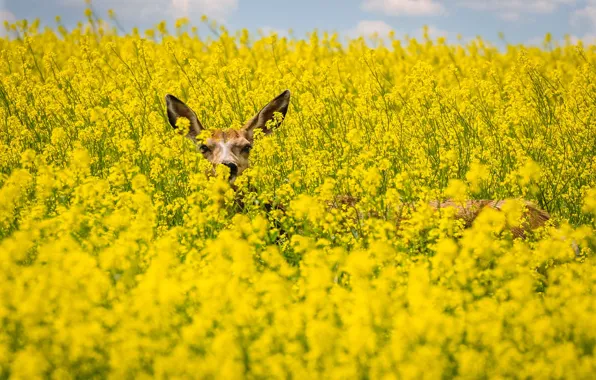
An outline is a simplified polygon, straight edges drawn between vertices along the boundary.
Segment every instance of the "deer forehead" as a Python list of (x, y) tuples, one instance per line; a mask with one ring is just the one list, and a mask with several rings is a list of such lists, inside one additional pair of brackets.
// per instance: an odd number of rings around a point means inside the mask
[(221, 130), (216, 130), (208, 140), (207, 138), (207, 144), (213, 146), (213, 148), (217, 148), (223, 152), (229, 152), (233, 149), (237, 147), (243, 147), (250, 144), (250, 142), (242, 131), (236, 130), (229, 130), (225, 131)]

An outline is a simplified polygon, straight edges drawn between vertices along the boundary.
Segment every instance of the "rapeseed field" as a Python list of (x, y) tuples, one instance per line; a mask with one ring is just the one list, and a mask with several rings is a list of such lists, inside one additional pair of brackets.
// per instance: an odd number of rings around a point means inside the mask
[[(37, 22), (8, 25), (12, 36), (0, 40), (0, 378), (28, 379), (111, 378), (283, 378), (288, 379), (349, 378), (592, 378), (596, 372), (596, 233), (596, 47), (545, 40), (543, 47), (510, 46), (500, 50), (481, 40), (447, 43), (444, 39), (345, 41), (341, 35), (312, 32), (307, 39), (232, 33), (203, 19), (213, 29), (209, 37), (201, 36), (183, 18), (176, 25), (119, 35), (89, 13), (87, 22), (72, 30), (41, 28)], [(284, 122), (270, 136), (256, 135), (249, 168), (230, 187), (225, 166), (211, 174), (212, 165), (199, 154), (194, 143), (168, 125), (164, 96), (171, 93), (191, 106), (206, 129), (238, 128), (285, 88), (293, 94)], [(527, 199), (551, 214), (551, 222), (520, 240), (503, 227), (520, 222), (521, 206), (514, 202), (502, 211), (484, 210), (469, 229), (448, 210), (432, 210), (428, 201), (448, 199), (460, 201), (471, 199)]]

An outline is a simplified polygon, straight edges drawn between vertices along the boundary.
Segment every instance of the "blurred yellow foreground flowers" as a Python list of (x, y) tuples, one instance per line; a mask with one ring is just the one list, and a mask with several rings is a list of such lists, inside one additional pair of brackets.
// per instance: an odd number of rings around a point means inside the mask
[[(339, 36), (312, 32), (306, 40), (270, 36), (256, 39), (245, 31), (233, 35), (215, 25), (216, 37), (198, 38), (183, 19), (171, 35), (164, 23), (154, 30), (120, 37), (89, 13), (89, 23), (68, 32), (64, 27), (40, 30), (38, 23), (9, 25), (13, 38), (0, 41), (0, 378), (28, 379), (107, 378), (293, 378), (593, 378), (596, 368), (596, 263), (594, 259), (596, 200), (596, 48), (546, 43), (543, 48), (510, 46), (501, 51), (478, 39), (465, 45), (449, 45), (443, 40), (376, 41), (372, 49), (361, 38), (344, 44)], [(251, 168), (236, 181), (236, 192), (227, 185), (225, 169), (209, 177), (210, 164), (200, 157), (189, 140), (174, 132), (166, 121), (164, 95), (169, 92), (188, 102), (207, 129), (238, 127), (279, 92), (289, 87), (294, 95), (285, 122), (269, 137), (257, 137), (251, 156)], [(520, 198), (531, 200), (553, 215), (554, 223), (522, 241), (501, 228), (521, 215), (518, 208), (483, 213), (472, 227), (464, 230), (451, 211), (434, 212), (426, 202), (448, 196), (457, 200)], [(583, 251), (577, 258), (570, 247), (573, 239)]]

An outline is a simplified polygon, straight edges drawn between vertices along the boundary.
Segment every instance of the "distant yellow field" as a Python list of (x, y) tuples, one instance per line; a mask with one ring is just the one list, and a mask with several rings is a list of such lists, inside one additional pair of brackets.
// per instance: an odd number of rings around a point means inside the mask
[[(478, 40), (462, 45), (447, 45), (445, 41), (387, 40), (370, 49), (361, 38), (344, 44), (341, 36), (312, 33), (308, 40), (252, 36), (215, 27), (212, 38), (200, 38), (184, 32), (184, 19), (168, 34), (164, 24), (153, 30), (120, 37), (96, 23), (73, 30), (39, 30), (36, 24), (13, 26), (13, 39), (0, 39), (0, 378), (294, 378), (592, 378), (596, 372), (596, 222), (596, 46), (557, 46), (547, 39), (543, 48), (510, 46), (503, 52)], [(236, 192), (227, 184), (225, 169), (209, 177), (210, 164), (198, 154), (191, 143), (168, 125), (164, 97), (169, 92), (188, 103), (206, 128), (238, 127), (285, 88), (293, 93), (284, 123), (269, 137), (258, 136), (251, 154), (251, 166), (236, 182)], [(483, 213), (469, 230), (447, 212), (433, 212), (427, 201), (445, 199), (528, 199), (553, 215), (553, 224), (522, 240), (500, 230), (506, 223), (518, 223), (519, 208)], [(577, 242), (582, 253), (576, 258), (570, 242)]]

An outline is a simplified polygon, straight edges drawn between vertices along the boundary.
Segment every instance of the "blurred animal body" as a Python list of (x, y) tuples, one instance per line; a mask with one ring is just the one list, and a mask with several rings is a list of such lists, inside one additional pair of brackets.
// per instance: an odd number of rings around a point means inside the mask
[[(480, 214), (484, 210), (489, 208), (500, 211), (505, 204), (512, 200), (468, 200), (464, 202), (456, 202), (452, 200), (448, 200), (444, 202), (431, 201), (430, 206), (437, 210), (451, 207), (455, 209), (455, 214), (456, 218), (462, 220), (465, 226), (469, 227), (472, 223)], [(550, 219), (550, 215), (547, 212), (540, 209), (531, 202), (522, 200), (523, 210), (523, 222), (517, 226), (507, 226), (514, 237), (525, 237), (529, 231), (545, 226)]]

